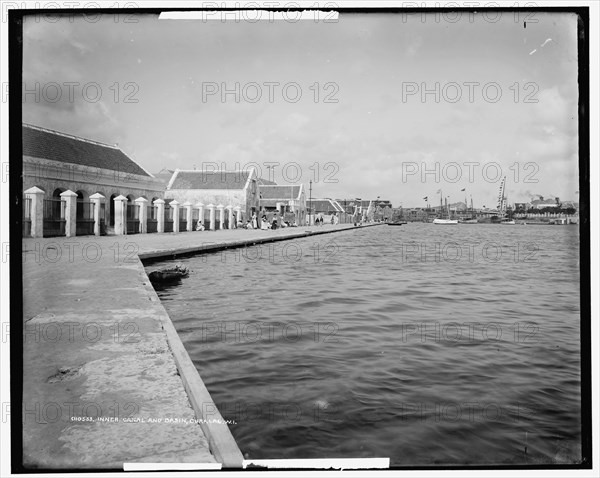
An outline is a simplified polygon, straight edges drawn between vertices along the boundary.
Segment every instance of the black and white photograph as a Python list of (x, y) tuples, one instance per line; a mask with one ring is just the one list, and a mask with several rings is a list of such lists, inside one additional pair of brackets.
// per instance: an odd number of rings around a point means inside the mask
[(598, 350), (598, 134), (598, 6), (587, 2), (373, 2), (181, 2), (10, 2), (2, 5), (2, 475), (149, 476), (242, 475), (268, 471), (291, 476), (438, 476), (461, 472), (487, 476), (598, 476), (598, 458)]

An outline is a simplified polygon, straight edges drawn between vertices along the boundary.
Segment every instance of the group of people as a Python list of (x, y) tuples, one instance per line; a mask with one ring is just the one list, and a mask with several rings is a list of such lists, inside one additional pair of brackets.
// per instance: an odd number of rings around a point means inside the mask
[[(266, 214), (262, 214), (260, 222), (260, 230), (275, 230), (280, 228), (293, 227), (298, 226), (295, 218), (295, 214), (285, 220), (279, 213), (274, 213), (271, 221), (269, 221)], [(248, 221), (247, 228), (258, 229), (258, 224), (256, 214), (253, 214), (252, 219)]]
[[(233, 220), (234, 228), (245, 228), (245, 225), (242, 223), (241, 218), (242, 217), (238, 218), (236, 214), (233, 214)], [(199, 218), (197, 222), (196, 229), (196, 231), (205, 231), (206, 229), (203, 219)]]
[[(234, 220), (235, 228), (256, 229), (266, 230), (298, 226), (295, 218), (295, 214), (291, 213), (291, 217), (286, 217), (286, 221), (280, 214), (274, 213), (272, 220), (269, 221), (266, 214), (261, 215), (260, 222), (256, 213), (253, 213), (251, 218), (247, 219), (245, 223), (234, 215)], [(205, 227), (201, 220), (199, 220), (196, 229), (198, 231), (204, 231)]]
[[(315, 217), (315, 225), (319, 226), (323, 226), (324, 222), (324, 217), (322, 213), (318, 213)], [(339, 218), (337, 214), (338, 213), (335, 213), (331, 215), (330, 221), (331, 225), (337, 225), (339, 222)]]
[[(263, 209), (263, 213), (259, 219), (256, 213), (252, 213), (254, 214), (243, 223), (241, 216), (237, 217), (234, 213), (233, 218), (234, 228), (270, 230), (274, 230), (280, 228), (299, 226), (298, 225), (295, 213), (285, 213), (285, 216), (275, 211), (270, 221), (266, 214)], [(314, 224), (318, 226), (323, 226), (325, 221), (323, 213), (319, 213), (315, 215)], [(333, 226), (339, 224), (339, 216), (335, 213), (331, 215), (330, 222)], [(206, 228), (202, 219), (198, 219), (196, 231), (204, 231)]]

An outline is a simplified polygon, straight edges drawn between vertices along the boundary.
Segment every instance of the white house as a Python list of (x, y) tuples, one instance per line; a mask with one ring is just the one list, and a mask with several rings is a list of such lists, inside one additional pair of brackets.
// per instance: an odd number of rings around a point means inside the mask
[(306, 200), (304, 187), (302, 184), (298, 185), (280, 185), (268, 184), (270, 185), (260, 184), (260, 197), (259, 202), (261, 210), (272, 211), (276, 210), (281, 213), (290, 212), (295, 214), (298, 219), (298, 225), (304, 225), (306, 214)]
[(199, 205), (205, 226), (216, 221), (218, 228), (229, 227), (230, 219), (235, 215), (235, 221), (244, 221), (259, 211), (259, 187), (257, 174), (254, 167), (247, 170), (231, 171), (175, 170), (165, 192), (166, 201), (175, 200), (181, 204), (190, 204), (195, 207)]

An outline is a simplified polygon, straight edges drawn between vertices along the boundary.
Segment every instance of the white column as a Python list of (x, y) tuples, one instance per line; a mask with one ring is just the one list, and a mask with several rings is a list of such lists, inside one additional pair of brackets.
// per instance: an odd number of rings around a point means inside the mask
[(143, 234), (147, 234), (147, 206), (148, 200), (142, 197), (135, 199), (135, 203), (139, 208), (139, 232)]
[(228, 211), (228, 229), (234, 229), (233, 210), (233, 206), (231, 205), (229, 205), (225, 207)]
[(180, 203), (176, 200), (174, 200), (169, 203), (173, 210), (173, 232), (175, 233), (179, 233), (179, 205)]
[(219, 218), (220, 222), (219, 227), (220, 230), (224, 229), (224, 220), (225, 216), (224, 211), (224, 206), (222, 204), (216, 205), (219, 212)]
[(94, 235), (99, 236), (101, 235), (101, 231), (100, 222), (102, 218), (100, 216), (102, 202), (104, 204), (105, 198), (101, 193), (95, 193), (89, 197), (90, 201), (94, 204)]
[(43, 237), (43, 208), (45, 192), (39, 188), (34, 186), (35, 187), (30, 188), (25, 191), (25, 196), (31, 200), (31, 237), (35, 238), (39, 237)]
[(66, 203), (65, 216), (65, 233), (66, 237), (72, 237), (76, 236), (76, 216), (77, 198), (77, 194), (72, 191), (68, 190), (60, 194), (61, 200)]
[(114, 224), (114, 231), (116, 235), (127, 235), (127, 219), (126, 215), (127, 199), (124, 195), (118, 195), (114, 200), (114, 211), (115, 215)]
[(193, 231), (195, 228), (195, 224), (192, 224), (192, 203), (188, 201), (181, 206), (185, 209), (186, 225), (186, 230), (189, 231)]
[(215, 207), (213, 204), (209, 204), (207, 207), (209, 211), (209, 220), (210, 224), (209, 225), (209, 229), (214, 231), (215, 229)]
[(163, 233), (164, 231), (164, 223), (165, 201), (162, 199), (157, 199), (153, 201), (153, 204), (157, 206), (156, 216), (157, 222), (157, 233)]

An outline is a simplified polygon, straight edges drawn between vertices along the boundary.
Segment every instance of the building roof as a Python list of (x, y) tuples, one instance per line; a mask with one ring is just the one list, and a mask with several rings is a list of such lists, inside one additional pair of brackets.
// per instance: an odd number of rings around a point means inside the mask
[(160, 172), (156, 173), (153, 173), (153, 176), (158, 179), (159, 179), (163, 182), (165, 186), (169, 183), (173, 175), (174, 171), (166, 168), (163, 168)]
[(343, 208), (336, 202), (330, 199), (313, 199), (309, 202), (308, 206), (312, 208), (317, 212), (343, 212)]
[(345, 202), (347, 208), (351, 203), (357, 206), (368, 207), (371, 202), (372, 202), (374, 208), (377, 203), (382, 208), (387, 206), (392, 207), (392, 203), (388, 200), (374, 199), (368, 199), (347, 198), (343, 199), (335, 199), (339, 204), (343, 206)]
[(277, 183), (273, 181), (268, 180), (263, 178), (257, 178), (257, 180), (258, 184), (262, 186), (269, 185), (277, 185)]
[(280, 199), (287, 200), (294, 199), (294, 200), (299, 198), (301, 191), (301, 185), (261, 185), (260, 190), (261, 199)]
[(201, 190), (214, 189), (227, 190), (244, 189), (249, 177), (253, 174), (253, 169), (242, 171), (218, 171), (186, 170), (176, 170), (167, 188), (168, 189), (190, 189)]
[(30, 125), (22, 124), (23, 154), (27, 156), (61, 162), (116, 171), (123, 173), (152, 177), (151, 175), (116, 146), (102, 143)]

